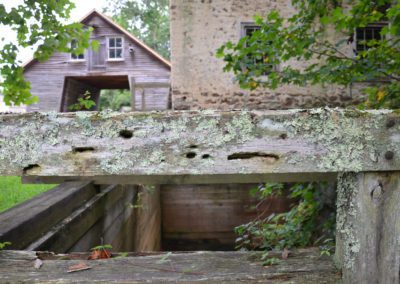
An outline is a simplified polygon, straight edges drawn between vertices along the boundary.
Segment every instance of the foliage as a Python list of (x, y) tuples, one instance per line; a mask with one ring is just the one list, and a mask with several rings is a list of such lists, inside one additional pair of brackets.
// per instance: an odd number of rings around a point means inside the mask
[(47, 185), (37, 184), (22, 184), (21, 177), (0, 177), (0, 212), (8, 209), (18, 204), (30, 199), (39, 194), (49, 190), (55, 187), (55, 185), (45, 184)]
[(86, 91), (83, 95), (83, 97), (79, 98), (78, 99), (77, 103), (71, 105), (67, 108), (71, 111), (74, 111), (89, 110), (93, 107), (97, 105), (96, 104), (91, 98), (91, 95), (89, 91)]
[(2, 250), (7, 246), (11, 245), (11, 242), (0, 242), (0, 250)]
[(170, 58), (170, 32), (169, 9), (169, 0), (143, 0), (139, 1), (133, 0), (122, 0), (116, 1), (108, 0), (108, 5), (106, 5), (105, 12), (110, 13), (115, 21), (134, 35), (166, 58)]
[(132, 98), (131, 92), (128, 90), (103, 90), (101, 93), (99, 107), (100, 110), (110, 109), (116, 111), (120, 111), (122, 107), (127, 106), (127, 107), (131, 106), (131, 102)]
[[(400, 10), (400, 3), (389, 0), (379, 0), (373, 1), (367, 0), (351, 1), (351, 8), (345, 1), (331, 0), (292, 0), (292, 4), (298, 10), (295, 14), (286, 19), (274, 9), (264, 17), (259, 16), (255, 17), (256, 24), (260, 26), (260, 30), (254, 32), (250, 37), (246, 36), (236, 43), (228, 42), (217, 51), (217, 56), (224, 59), (225, 64), (224, 70), (228, 72), (233, 71), (236, 79), (242, 88), (253, 90), (259, 87), (266, 87), (274, 89), (283, 84), (292, 84), (302, 86), (309, 84), (334, 84), (350, 86), (354, 83), (380, 81), (384, 79), (386, 83), (378, 85), (372, 85), (366, 90), (369, 96), (365, 107), (383, 107), (396, 108), (400, 106), (400, 58), (399, 54)], [(355, 53), (352, 48), (354, 32), (357, 28), (364, 27), (368, 24), (386, 20), (390, 23), (381, 30), (382, 40), (370, 40), (366, 42), (360, 42), (367, 45), (366, 50)], [(295, 61), (305, 62), (302, 67), (296, 67)], [(270, 69), (270, 63), (278, 68)], [(264, 76), (266, 70), (268, 74)]]
[[(263, 249), (265, 252), (262, 259), (270, 261), (268, 255), (268, 251), (290, 249), (294, 247), (304, 247), (311, 244), (319, 229), (317, 222), (317, 218), (322, 209), (322, 206), (317, 197), (318, 193), (315, 183), (299, 183), (290, 186), (288, 197), (294, 200), (294, 204), (289, 212), (277, 214), (272, 214), (265, 218), (258, 218), (253, 221), (235, 228), (235, 232), (240, 236), (236, 239), (237, 249)], [(284, 185), (279, 183), (266, 183), (255, 190), (251, 193), (261, 200), (274, 196), (278, 196), (283, 195), (287, 192)], [(324, 225), (322, 238), (326, 238), (333, 234), (333, 230), (334, 222), (329, 222)]]
[(112, 249), (112, 245), (108, 244), (105, 244), (103, 245), (96, 246), (90, 249), (93, 251), (94, 250), (103, 250)]
[[(24, 0), (22, 4), (15, 7), (8, 11), (4, 5), (0, 3), (0, 24), (9, 27), (16, 32), (16, 40), (8, 42), (2, 39), (4, 45), (0, 52), (0, 75), (4, 78), (0, 84), (4, 98), (4, 102), (8, 105), (12, 104), (17, 105), (34, 103), (38, 101), (37, 97), (33, 97), (30, 92), (30, 84), (23, 77), (23, 68), (17, 60), (17, 55), (20, 48), (33, 47), (37, 47), (33, 57), (40, 61), (46, 61), (55, 51), (66, 52), (71, 52), (79, 54), (89, 47), (89, 38), (92, 28), (83, 28), (82, 24), (78, 23), (66, 24), (60, 23), (64, 20), (69, 18), (74, 5), (70, 0), (40, 0), (34, 1), (28, 0)], [(73, 38), (77, 43), (76, 49), (72, 50), (69, 44)], [(95, 41), (92, 46), (96, 48), (97, 44)]]

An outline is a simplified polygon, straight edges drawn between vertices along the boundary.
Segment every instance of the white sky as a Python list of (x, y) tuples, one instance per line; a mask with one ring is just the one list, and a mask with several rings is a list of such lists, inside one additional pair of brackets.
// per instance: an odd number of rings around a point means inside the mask
[[(71, 17), (70, 22), (74, 22), (78, 21), (82, 18), (93, 9), (96, 9), (101, 12), (106, 4), (106, 0), (72, 0), (76, 7), (71, 13)], [(1, 38), (4, 38), (4, 43), (10, 42), (15, 40), (15, 33), (10, 29), (0, 25), (0, 49), (2, 46)], [(34, 52), (30, 49), (21, 49), (19, 53), (18, 58), (20, 61), (25, 62), (32, 58)], [(0, 0), (0, 3), (5, 5), (7, 10), (18, 5), (24, 2), (21, 0)]]

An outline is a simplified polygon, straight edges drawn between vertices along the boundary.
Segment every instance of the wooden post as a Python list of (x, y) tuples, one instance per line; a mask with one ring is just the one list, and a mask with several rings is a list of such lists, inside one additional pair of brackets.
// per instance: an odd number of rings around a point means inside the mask
[(388, 172), (386, 173), (346, 173), (339, 176), (338, 190), (337, 233), (336, 261), (342, 269), (344, 283), (399, 283), (400, 259), (400, 172)]
[(141, 111), (145, 111), (146, 110), (145, 95), (145, 88), (142, 88), (141, 91)]
[(134, 250), (139, 252), (160, 251), (161, 247), (161, 215), (160, 194), (160, 190), (159, 186), (139, 186), (138, 197), (136, 208), (136, 224), (134, 240)]
[(135, 102), (136, 104), (135, 97), (135, 91), (136, 93), (135, 84), (135, 79), (132, 77), (130, 77), (129, 80), (129, 84), (131, 95), (131, 110), (133, 111), (137, 110), (135, 108)]

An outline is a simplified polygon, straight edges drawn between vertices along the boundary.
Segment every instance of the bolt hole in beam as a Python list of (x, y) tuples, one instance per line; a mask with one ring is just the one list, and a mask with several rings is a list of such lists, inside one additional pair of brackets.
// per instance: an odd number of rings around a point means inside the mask
[(124, 129), (126, 130), (122, 130), (119, 132), (119, 136), (125, 139), (131, 139), (133, 136), (133, 132), (129, 130), (128, 130)]
[(239, 153), (236, 153), (229, 155), (227, 159), (230, 160), (245, 160), (255, 158), (267, 158), (275, 160), (279, 160), (279, 156), (275, 154), (264, 153), (260, 152), (243, 152)]
[(189, 152), (186, 154), (186, 158), (191, 159), (193, 159), (198, 155), (194, 152)]
[(88, 152), (92, 152), (96, 149), (93, 147), (88, 146), (85, 146), (81, 147), (73, 147), (72, 149), (73, 153), (81, 153)]
[(34, 169), (38, 169), (41, 167), (37, 164), (31, 164), (23, 168), (23, 172), (24, 176), (26, 174), (28, 174), (28, 172), (34, 170)]

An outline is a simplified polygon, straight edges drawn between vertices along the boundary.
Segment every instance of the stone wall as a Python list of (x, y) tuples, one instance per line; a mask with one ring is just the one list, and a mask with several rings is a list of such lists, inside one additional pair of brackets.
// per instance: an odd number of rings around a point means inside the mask
[[(172, 67), (172, 99), (173, 107), (178, 110), (211, 108), (216, 109), (275, 109), (304, 108), (324, 106), (343, 106), (360, 102), (360, 99), (351, 94), (349, 88), (341, 88), (333, 86), (325, 87), (309, 87), (283, 86), (275, 90), (262, 89), (251, 92), (243, 91), (233, 80), (233, 74), (223, 73), (224, 61), (215, 57), (215, 52), (221, 45), (230, 40), (234, 42), (241, 38), (242, 23), (254, 22), (253, 16), (257, 14), (263, 15), (274, 9), (279, 10), (282, 15), (288, 17), (295, 12), (290, 0), (171, 0), (171, 29)], [(302, 66), (301, 63), (293, 61), (287, 64)]]

